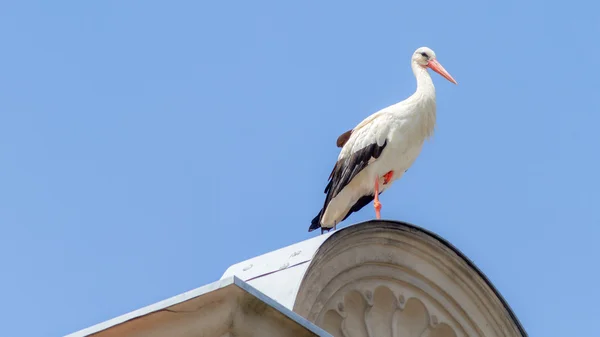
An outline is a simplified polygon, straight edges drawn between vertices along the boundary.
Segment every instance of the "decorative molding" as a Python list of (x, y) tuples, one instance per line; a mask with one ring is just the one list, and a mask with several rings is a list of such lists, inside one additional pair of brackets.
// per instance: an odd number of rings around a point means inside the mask
[(372, 337), (403, 336), (407, 337), (522, 336), (521, 331), (501, 301), (487, 283), (465, 260), (433, 236), (410, 227), (383, 221), (372, 221), (340, 230), (325, 241), (316, 253), (302, 280), (294, 306), (295, 311), (337, 337)]
[(334, 336), (363, 337), (375, 336), (380, 337), (458, 337), (453, 328), (457, 324), (445, 315), (441, 320), (437, 315), (431, 315), (422, 300), (416, 297), (407, 298), (401, 293), (397, 293), (402, 287), (392, 281), (388, 281), (372, 290), (361, 290), (360, 282), (353, 284), (330, 299), (320, 323), (321, 327)]

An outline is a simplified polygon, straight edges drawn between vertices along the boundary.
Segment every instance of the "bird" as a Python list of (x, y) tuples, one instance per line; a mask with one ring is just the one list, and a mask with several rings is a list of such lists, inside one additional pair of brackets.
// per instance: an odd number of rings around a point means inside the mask
[(353, 128), (337, 137), (336, 146), (341, 149), (336, 162), (330, 174), (324, 192), (326, 196), (323, 206), (317, 215), (311, 222), (308, 232), (321, 228), (321, 234), (329, 231), (351, 214), (360, 210), (372, 201), (377, 219), (381, 218), (381, 203), (378, 196), (391, 186), (394, 181), (400, 179), (413, 163), (421, 152), (424, 142), (433, 135), (436, 122), (436, 101), (435, 88), (428, 69), (432, 70), (454, 84), (458, 84), (439, 62), (434, 51), (427, 47), (420, 47), (411, 55), (411, 67), (416, 79), (416, 91), (406, 99), (382, 109), (365, 118)]

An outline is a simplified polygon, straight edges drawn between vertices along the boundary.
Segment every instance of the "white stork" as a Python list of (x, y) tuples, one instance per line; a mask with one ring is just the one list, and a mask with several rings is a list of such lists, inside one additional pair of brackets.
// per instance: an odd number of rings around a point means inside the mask
[(436, 101), (434, 84), (426, 68), (430, 68), (453, 83), (458, 84), (437, 60), (434, 51), (426, 47), (420, 47), (413, 53), (411, 60), (411, 66), (417, 82), (417, 88), (414, 94), (405, 100), (385, 108), (369, 116), (352, 129), (339, 136), (336, 143), (341, 150), (336, 163), (329, 177), (329, 182), (325, 189), (326, 196), (324, 204), (318, 215), (311, 221), (309, 232), (321, 227), (321, 233), (332, 228), (345, 219), (352, 213), (358, 211), (373, 200), (377, 220), (380, 219), (381, 204), (378, 195), (391, 186), (392, 182), (401, 177), (417, 158), (421, 151), (424, 141), (433, 134), (436, 120)]

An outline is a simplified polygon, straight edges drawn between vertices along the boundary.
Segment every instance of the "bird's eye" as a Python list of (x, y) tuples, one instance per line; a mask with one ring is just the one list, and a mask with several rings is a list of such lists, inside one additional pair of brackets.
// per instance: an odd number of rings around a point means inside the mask
[(428, 58), (428, 57), (427, 53), (423, 52), (422, 51), (421, 55), (426, 58)]

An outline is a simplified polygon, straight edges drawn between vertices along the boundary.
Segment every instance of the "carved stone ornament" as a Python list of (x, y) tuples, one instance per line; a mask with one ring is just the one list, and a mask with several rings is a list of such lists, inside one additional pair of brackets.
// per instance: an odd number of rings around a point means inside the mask
[(359, 225), (348, 227), (333, 234), (317, 251), (301, 283), (293, 310), (337, 337), (452, 337), (475, 336), (525, 336), (524, 332), (504, 303), (480, 273), (466, 260), (438, 238), (423, 231), (398, 223), (379, 221), (374, 221)]

